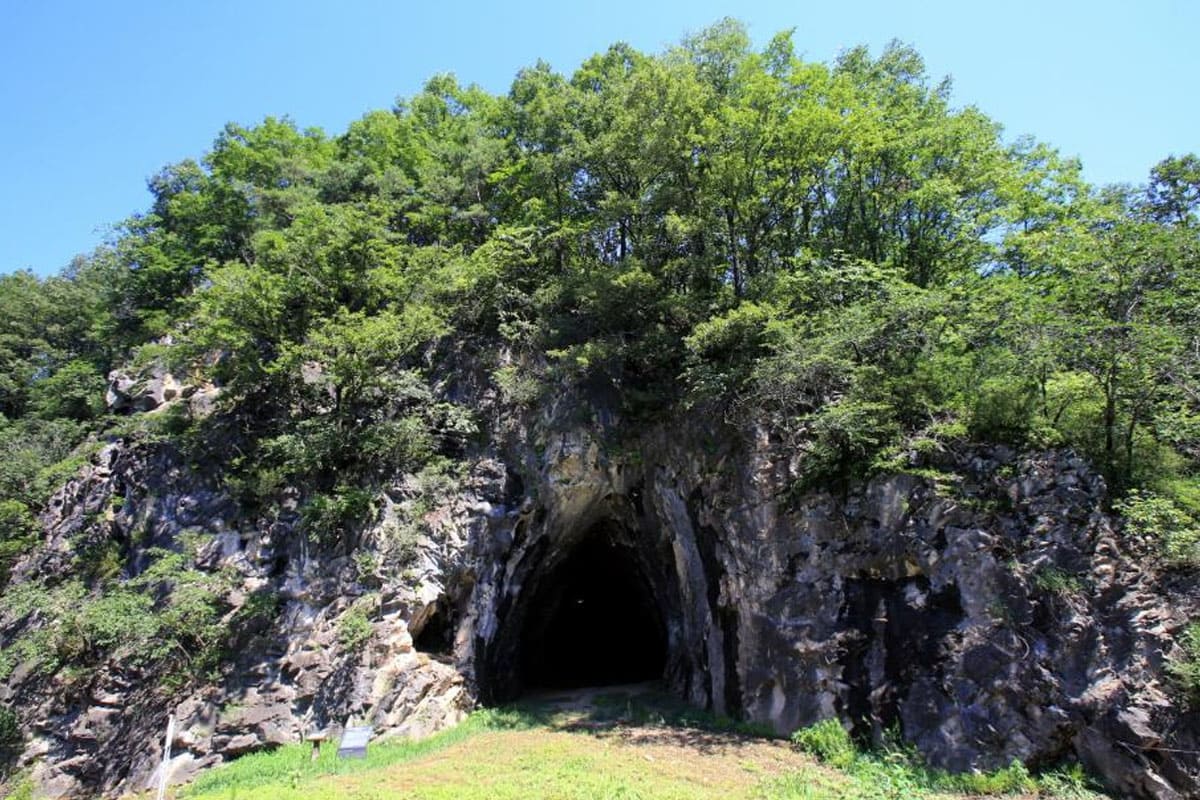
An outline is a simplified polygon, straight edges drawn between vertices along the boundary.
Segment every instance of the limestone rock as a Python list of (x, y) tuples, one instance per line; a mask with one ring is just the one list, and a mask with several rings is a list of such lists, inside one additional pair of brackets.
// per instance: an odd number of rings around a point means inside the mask
[[(1194, 714), (1177, 706), (1163, 672), (1175, 638), (1200, 607), (1195, 581), (1172, 585), (1148, 567), (1147, 544), (1128, 540), (1104, 512), (1104, 481), (1070, 452), (1026, 453), (982, 447), (942, 454), (936, 467), (956, 479), (943, 485), (913, 474), (883, 475), (843, 492), (789, 493), (795, 456), (761, 430), (712, 442), (668, 426), (615, 448), (605, 428), (508, 420), (452, 492), (442, 494), (399, 548), (397, 531), (419, 490), (414, 476), (400, 476), (380, 494), (380, 521), (361, 535), (357, 553), (317, 552), (297, 530), (299, 497), (287, 493), (273, 519), (251, 517), (209, 479), (193, 473), (169, 446), (111, 443), (55, 495), (42, 519), (45, 543), (13, 568), (14, 583), (71, 570), (83, 548), (115, 541), (128, 555), (129, 570), (144, 568), (150, 547), (190, 551), (194, 569), (230, 576), (226, 621), (244, 618), (253, 603), (272, 597), (271, 611), (239, 630), (235, 655), (213, 683), (188, 686), (165, 700), (141, 674), (118, 663), (103, 664), (86, 690), (72, 695), (34, 669), (14, 669), (0, 688), (0, 697), (19, 706), (30, 736), (23, 758), (45, 796), (114, 795), (143, 788), (155, 773), (167, 714), (177, 716), (172, 781), (250, 751), (301, 741), (306, 732), (367, 720), (384, 736), (423, 736), (459, 721), (480, 700), (506, 700), (526, 688), (558, 615), (575, 600), (564, 577), (583, 553), (606, 552), (597, 562), (634, 600), (611, 605), (652, 619), (643, 629), (661, 649), (661, 675), (671, 690), (694, 703), (771, 725), (782, 734), (834, 715), (869, 740), (896, 726), (935, 765), (954, 770), (988, 769), (1018, 758), (1037, 766), (1078, 758), (1122, 795), (1161, 800), (1198, 796), (1200, 735)], [(143, 384), (114, 374), (112, 396), (121, 408), (149, 410), (181, 399), (186, 390), (165, 374)], [(31, 620), (0, 618), (0, 645), (10, 642)], [(616, 627), (605, 658), (637, 657)], [(350, 614), (364, 616), (371, 630), (364, 640), (344, 635)]]

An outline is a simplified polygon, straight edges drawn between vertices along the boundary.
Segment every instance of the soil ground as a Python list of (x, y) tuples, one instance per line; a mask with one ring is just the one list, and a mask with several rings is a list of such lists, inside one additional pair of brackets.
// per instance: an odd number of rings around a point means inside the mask
[[(523, 724), (509, 729), (484, 728), (394, 763), (330, 766), (326, 772), (312, 773), (303, 764), (293, 772), (274, 770), (269, 782), (250, 778), (209, 790), (198, 786), (179, 795), (194, 800), (504, 800), (737, 800), (909, 800), (908, 793), (889, 793), (887, 787), (866, 786), (845, 773), (823, 766), (785, 741), (689, 708), (661, 692), (654, 683), (535, 693), (517, 705)], [(941, 795), (921, 792), (911, 798), (963, 799), (964, 795)], [(1032, 800), (1039, 794), (1007, 797)]]

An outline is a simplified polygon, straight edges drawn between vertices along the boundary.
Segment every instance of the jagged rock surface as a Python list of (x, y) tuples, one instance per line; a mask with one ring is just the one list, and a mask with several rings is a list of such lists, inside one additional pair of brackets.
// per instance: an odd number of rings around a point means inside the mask
[[(796, 460), (764, 434), (716, 440), (660, 429), (616, 447), (600, 428), (513, 426), (424, 517), (424, 533), (397, 555), (396, 516), (414, 494), (407, 477), (380, 496), (381, 518), (351, 552), (316, 552), (297, 534), (294, 502), (272, 519), (247, 518), (229, 498), (183, 466), (170, 447), (111, 445), (57, 495), (45, 516), (46, 544), (17, 568), (16, 581), (67, 570), (83, 539), (106, 536), (121, 541), (133, 564), (145, 547), (176, 547), (185, 535), (204, 542), (196, 557), (199, 568), (237, 575), (228, 600), (230, 619), (258, 592), (278, 595), (279, 614), (251, 637), (218, 681), (165, 695), (134, 669), (108, 662), (83, 687), (17, 667), (0, 690), (0, 699), (18, 706), (30, 737), (22, 759), (49, 795), (139, 790), (152, 778), (167, 713), (178, 719), (171, 776), (176, 782), (243, 752), (300, 740), (305, 732), (361, 718), (389, 735), (423, 735), (458, 721), (477, 701), (511, 698), (522, 690), (521, 650), (533, 609), (560, 567), (589, 536), (607, 536), (650, 587), (665, 631), (665, 680), (673, 691), (699, 705), (769, 724), (782, 733), (833, 715), (872, 738), (897, 725), (933, 764), (955, 770), (998, 767), (1017, 757), (1036, 766), (1075, 756), (1123, 795), (1168, 800), (1197, 795), (1200, 741), (1196, 716), (1175, 706), (1163, 672), (1179, 632), (1200, 606), (1194, 581), (1159, 576), (1144, 567), (1153, 545), (1124, 538), (1103, 511), (1103, 480), (1069, 452), (1018, 455), (996, 447), (940, 455), (916, 474), (884, 475), (843, 492), (791, 496)], [(370, 635), (353, 644), (341, 635), (341, 622), (351, 613), (366, 614)], [(32, 620), (9, 618), (1, 631), (7, 640)]]

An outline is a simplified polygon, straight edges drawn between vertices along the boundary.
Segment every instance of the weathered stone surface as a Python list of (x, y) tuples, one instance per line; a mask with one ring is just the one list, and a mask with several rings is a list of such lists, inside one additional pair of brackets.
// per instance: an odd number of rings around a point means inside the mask
[[(177, 716), (172, 781), (245, 752), (301, 740), (306, 732), (364, 721), (386, 736), (422, 736), (459, 721), (477, 702), (510, 697), (522, 691), (521, 655), (533, 614), (559, 568), (590, 536), (606, 536), (650, 589), (665, 630), (665, 681), (681, 698), (789, 731), (833, 715), (868, 739), (896, 726), (932, 763), (952, 770), (986, 769), (1020, 758), (1036, 766), (1077, 758), (1124, 796), (1164, 799), (1197, 796), (1200, 741), (1195, 716), (1176, 707), (1163, 669), (1181, 629), (1200, 607), (1194, 579), (1168, 587), (1149, 566), (1149, 544), (1128, 540), (1103, 512), (1105, 484), (1072, 453), (1015, 454), (1003, 448), (974, 448), (924, 465), (954, 478), (943, 483), (912, 474), (884, 475), (844, 492), (791, 496), (796, 459), (762, 431), (701, 441), (681, 429), (661, 429), (615, 447), (606, 429), (508, 422), (494, 445), (475, 457), (467, 478), (422, 518), (422, 534), (399, 555), (394, 532), (417, 496), (413, 476), (401, 476), (380, 495), (381, 518), (357, 543), (358, 558), (344, 552), (314, 553), (296, 530), (298, 497), (284, 497), (273, 519), (249, 518), (228, 496), (186, 468), (170, 448), (110, 445), (56, 495), (43, 518), (46, 544), (14, 569), (14, 581), (69, 571), (79, 548), (108, 538), (121, 544), (135, 569), (143, 550), (199, 540), (195, 568), (237, 576), (228, 595), (229, 617), (264, 592), (279, 598), (277, 614), (245, 633), (233, 660), (213, 685), (190, 686), (167, 698), (150, 690), (146, 677), (115, 663), (104, 665), (88, 692), (72, 694), (30, 670), (15, 669), (0, 690), (0, 698), (18, 703), (30, 737), (23, 759), (48, 797), (142, 789), (154, 774), (168, 713)], [(366, 614), (372, 628), (365, 642), (345, 643), (340, 628), (350, 612)], [(14, 636), (24, 621), (2, 620), (0, 637)]]
[[(1169, 597), (1121, 536), (1102, 512), (1104, 481), (1069, 452), (1018, 457), (1002, 448), (975, 451), (938, 465), (960, 480), (951, 491), (911, 475), (882, 476), (842, 498), (815, 493), (787, 507), (780, 498), (786, 486), (785, 459), (734, 451), (704, 459), (685, 436), (646, 442), (638, 466), (611, 462), (585, 432), (562, 435), (541, 453), (535, 503), (515, 509), (514, 536), (486, 556), (477, 556), (477, 578), (462, 628), (473, 634), (461, 656), (474, 666), (477, 689), (503, 697), (516, 690), (505, 673), (522, 626), (522, 605), (544, 573), (596, 520), (610, 519), (646, 568), (670, 624), (667, 677), (677, 691), (694, 701), (773, 724), (781, 733), (835, 714), (865, 736), (878, 738), (895, 723), (933, 764), (954, 770), (995, 768), (1018, 758), (1037, 766), (1075, 757), (1091, 765), (1121, 795), (1152, 797), (1193, 796), (1197, 791), (1196, 728), (1173, 704), (1162, 673), (1163, 655), (1197, 608), (1195, 593)], [(1066, 588), (1040, 588), (1050, 571), (1071, 577)]]
[(175, 400), (194, 394), (196, 387), (182, 385), (171, 373), (156, 369), (133, 375), (120, 370), (115, 370), (108, 376), (109, 384), (106, 394), (106, 403), (110, 410), (117, 412), (145, 412), (152, 411)]

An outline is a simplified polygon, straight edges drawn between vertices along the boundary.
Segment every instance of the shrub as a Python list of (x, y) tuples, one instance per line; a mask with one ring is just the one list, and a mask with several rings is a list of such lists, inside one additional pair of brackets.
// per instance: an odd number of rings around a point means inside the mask
[(328, 494), (318, 494), (311, 497), (302, 509), (302, 525), (310, 540), (330, 545), (342, 541), (350, 530), (366, 521), (373, 509), (371, 492), (360, 488), (343, 486)]
[(82, 548), (76, 554), (73, 560), (73, 566), (90, 583), (106, 583), (119, 576), (124, 567), (124, 561), (119, 543), (113, 540), (103, 540)]
[(0, 428), (0, 498), (19, 500), (31, 507), (37, 507), (85, 462), (87, 453), (72, 455), (72, 451), (83, 441), (86, 431), (80, 423), (65, 419), (52, 420), (22, 419)]
[(357, 578), (360, 582), (377, 582), (376, 573), (380, 566), (378, 557), (374, 552), (367, 550), (358, 550), (353, 553), (352, 559), (355, 565), (355, 569)]
[(1194, 622), (1185, 629), (1178, 643), (1182, 651), (1182, 655), (1177, 656), (1167, 663), (1167, 671), (1188, 703), (1194, 706), (1200, 705), (1200, 622)]
[(812, 438), (804, 458), (799, 489), (817, 488), (826, 482), (844, 482), (872, 463), (874, 456), (897, 437), (899, 427), (892, 418), (893, 408), (883, 403), (843, 399), (825, 406), (807, 419)]
[(978, 386), (972, 398), (968, 427), (972, 436), (980, 440), (1005, 442), (1021, 445), (1026, 439), (1034, 420), (1035, 402), (1034, 387), (1015, 381), (1012, 375), (984, 379)]
[(9, 781), (8, 788), (7, 800), (34, 800), (34, 785), (31, 778), (27, 773)]
[(153, 603), (149, 595), (124, 589), (118, 589), (100, 598), (89, 602), (81, 610), (80, 621), (85, 638), (90, 645), (101, 650), (108, 650), (125, 646), (135, 649), (141, 644), (157, 637), (161, 625), (153, 610)]
[(759, 356), (763, 355), (767, 329), (774, 314), (774, 309), (749, 302), (744, 302), (725, 314), (712, 317), (699, 323), (685, 340), (688, 356), (685, 371), (685, 380), (694, 396), (698, 398), (721, 396), (741, 385), (750, 376)]
[(531, 406), (539, 400), (542, 394), (543, 386), (539, 378), (531, 372), (515, 365), (506, 365), (498, 369), (492, 374), (505, 402), (521, 406)]
[(11, 755), (19, 749), (23, 741), (19, 720), (15, 712), (9, 708), (0, 706), (0, 759)]
[(1048, 565), (1039, 568), (1032, 576), (1032, 583), (1038, 589), (1044, 592), (1062, 597), (1079, 594), (1084, 587), (1078, 576), (1057, 567)]
[(16, 500), (0, 500), (0, 589), (6, 585), (10, 569), (15, 561), (29, 548), (33, 541), (36, 524), (31, 514), (24, 504)]
[(278, 616), (282, 603), (282, 598), (277, 592), (269, 588), (264, 588), (252, 592), (235, 615), (234, 623), (239, 626), (252, 628), (268, 624)]
[(1159, 540), (1163, 546), (1163, 555), (1168, 564), (1176, 566), (1200, 566), (1200, 524), (1189, 514), (1171, 499), (1152, 492), (1132, 490), (1123, 500), (1116, 504), (1116, 510), (1124, 517), (1127, 531), (1133, 535)]
[(35, 383), (31, 392), (31, 404), (35, 413), (43, 419), (51, 420), (61, 418), (80, 420), (90, 419), (103, 412), (106, 383), (104, 375), (92, 364), (82, 360), (74, 360), (65, 364), (53, 374)]
[(338, 638), (343, 647), (350, 651), (356, 651), (362, 648), (369, 640), (373, 631), (365, 605), (361, 601), (353, 606), (340, 617), (338, 624)]
[(849, 734), (837, 719), (831, 718), (799, 730), (792, 734), (792, 742), (803, 750), (815, 756), (822, 761), (838, 768), (849, 768), (857, 757), (857, 751)]

